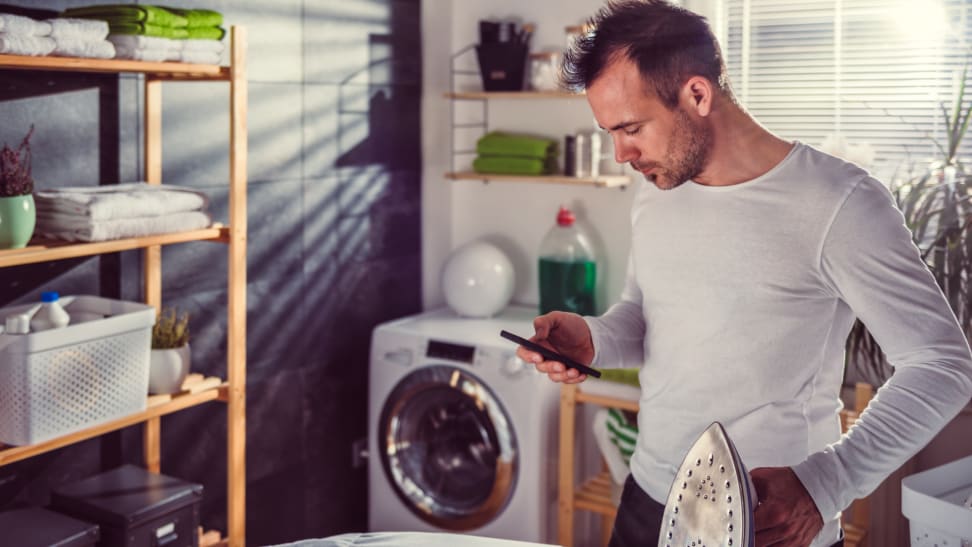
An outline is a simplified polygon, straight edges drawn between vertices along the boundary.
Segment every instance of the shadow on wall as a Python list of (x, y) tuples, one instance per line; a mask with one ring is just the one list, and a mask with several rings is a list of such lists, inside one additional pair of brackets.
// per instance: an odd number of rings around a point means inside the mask
[[(418, 0), (279, 0), (170, 0), (175, 7), (204, 7), (221, 11), (228, 23), (249, 27), (249, 154), (248, 221), (247, 544), (268, 544), (366, 529), (366, 470), (351, 468), (351, 444), (366, 435), (368, 353), (371, 331), (379, 322), (421, 311), (420, 236), (420, 4)], [(33, 122), (36, 126), (35, 167), (39, 187), (104, 184), (141, 178), (141, 87), (137, 76), (0, 71), (0, 141), (14, 142)], [(214, 220), (227, 222), (228, 90), (223, 83), (166, 82), (163, 87), (163, 181), (206, 191)], [(163, 302), (191, 312), (193, 319), (193, 368), (199, 373), (225, 376), (226, 250), (222, 246), (202, 243), (168, 246), (163, 251)], [(210, 403), (163, 419), (162, 472), (205, 485), (202, 524), (226, 531), (225, 406)], [(0, 510), (23, 503), (46, 504), (50, 488), (120, 462), (140, 463), (142, 456), (140, 427), (0, 468)], [(125, 252), (119, 256), (69, 260), (34, 266), (0, 269), (0, 303), (36, 298), (41, 290), (141, 298), (140, 252)], [(28, 3), (57, 10), (96, 1), (50, 0)]]

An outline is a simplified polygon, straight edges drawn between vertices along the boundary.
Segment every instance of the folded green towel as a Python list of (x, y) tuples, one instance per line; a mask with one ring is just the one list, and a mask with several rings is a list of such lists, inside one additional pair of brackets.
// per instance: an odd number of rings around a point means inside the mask
[(556, 154), (556, 141), (544, 138), (498, 132), (489, 132), (477, 141), (477, 153), (481, 156), (511, 156), (544, 159)]
[(474, 159), (473, 164), (473, 168), (477, 173), (486, 174), (538, 175), (551, 172), (549, 166), (549, 162), (543, 159), (534, 158), (499, 156), (481, 156)]
[(218, 26), (200, 27), (190, 27), (185, 30), (187, 30), (187, 39), (197, 39), (220, 40), (225, 36), (226, 30)]
[(175, 39), (184, 39), (188, 38), (188, 28), (178, 28), (148, 24), (149, 23), (110, 23), (109, 28), (110, 34), (134, 35), (150, 36)]
[(640, 368), (607, 368), (605, 369), (600, 369), (602, 374), (600, 381), (609, 381), (640, 387), (640, 382), (638, 376)]
[(159, 26), (178, 27), (187, 27), (188, 19), (159, 6), (130, 4), (107, 4), (105, 5), (94, 5), (68, 9), (63, 12), (64, 17), (72, 17), (102, 19), (109, 22), (126, 23), (132, 22), (143, 23)]
[(218, 27), (222, 25), (223, 21), (223, 16), (220, 12), (204, 9), (186, 9), (163, 6), (166, 10), (186, 18), (187, 20), (187, 25), (190, 29), (200, 27)]

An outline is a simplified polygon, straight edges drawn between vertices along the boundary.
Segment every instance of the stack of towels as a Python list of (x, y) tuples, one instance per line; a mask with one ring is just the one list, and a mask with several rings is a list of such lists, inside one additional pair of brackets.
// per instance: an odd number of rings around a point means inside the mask
[(107, 22), (73, 18), (52, 18), (44, 20), (36, 20), (26, 16), (6, 13), (0, 13), (0, 53), (7, 54), (38, 56), (49, 55), (108, 59), (115, 56), (114, 44), (106, 40), (109, 30)]
[(170, 185), (151, 185), (143, 182), (102, 186), (66, 187), (49, 190), (39, 190), (34, 193), (37, 216), (35, 232), (43, 237), (71, 241), (101, 241), (199, 229), (211, 226), (212, 220), (207, 211), (209, 201), (207, 195), (188, 188)]
[(536, 175), (549, 174), (555, 172), (557, 159), (557, 141), (539, 137), (498, 132), (489, 132), (477, 141), (477, 156), (473, 162), (473, 168), (477, 173), (488, 174)]
[(206, 64), (219, 64), (224, 47), (221, 41), (226, 32), (221, 26), (223, 22), (222, 14), (213, 10), (168, 8), (154, 5), (120, 4), (109, 4), (71, 8), (64, 11), (65, 16), (105, 21), (110, 27), (109, 41), (114, 44), (117, 58), (151, 61), (175, 61)]

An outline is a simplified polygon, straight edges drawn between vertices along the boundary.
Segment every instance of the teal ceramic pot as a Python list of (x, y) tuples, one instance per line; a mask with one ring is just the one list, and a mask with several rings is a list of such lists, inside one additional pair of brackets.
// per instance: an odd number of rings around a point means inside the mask
[(0, 249), (12, 249), (25, 247), (33, 234), (36, 220), (36, 213), (33, 194), (8, 197), (0, 197)]

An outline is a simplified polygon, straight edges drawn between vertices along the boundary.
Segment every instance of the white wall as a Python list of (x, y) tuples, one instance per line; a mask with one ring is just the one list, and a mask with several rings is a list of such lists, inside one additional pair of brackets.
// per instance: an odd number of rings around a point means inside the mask
[[(483, 238), (502, 248), (512, 260), (516, 273), (515, 303), (537, 304), (536, 253), (543, 235), (554, 223), (559, 204), (569, 204), (575, 211), (580, 222), (599, 246), (598, 307), (602, 310), (620, 294), (629, 242), (628, 216), (633, 189), (626, 190), (524, 182), (449, 181), (442, 174), (453, 169), (450, 155), (451, 107), (455, 107), (456, 120), (481, 120), (483, 108), (479, 102), (452, 102), (442, 96), (451, 87), (450, 68), (452, 53), (478, 41), (478, 20), (516, 16), (537, 26), (530, 50), (563, 49), (566, 39), (563, 27), (582, 23), (601, 5), (601, 0), (547, 0), (531, 2), (504, 0), (485, 2), (439, 0), (424, 3), (423, 20), (424, 52), (424, 110), (423, 249), (424, 305), (428, 308), (443, 304), (439, 275), (449, 252), (470, 241)], [(595, 125), (588, 104), (583, 98), (490, 101), (486, 107), (488, 128), (548, 136), (562, 142), (563, 136)], [(454, 59), (457, 68), (476, 71), (475, 53), (470, 51)], [(457, 145), (473, 146), (479, 130), (456, 131)], [(460, 89), (478, 89), (478, 77), (460, 77), (457, 82)], [(471, 156), (456, 156), (456, 169), (468, 169)]]

